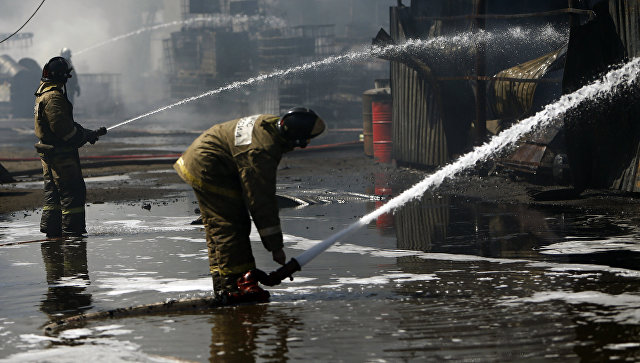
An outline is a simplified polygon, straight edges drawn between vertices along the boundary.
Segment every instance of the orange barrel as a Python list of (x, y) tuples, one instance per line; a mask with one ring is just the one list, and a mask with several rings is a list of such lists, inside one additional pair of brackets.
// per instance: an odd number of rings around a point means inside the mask
[(374, 158), (380, 162), (385, 163), (391, 162), (392, 140), (392, 104), (390, 99), (387, 100), (373, 101), (372, 106), (373, 142), (373, 148)]
[(364, 152), (366, 156), (374, 156), (373, 149), (373, 135), (372, 112), (372, 102), (374, 101), (390, 99), (390, 88), (386, 87), (387, 88), (376, 88), (365, 91), (362, 96), (362, 102), (363, 130)]

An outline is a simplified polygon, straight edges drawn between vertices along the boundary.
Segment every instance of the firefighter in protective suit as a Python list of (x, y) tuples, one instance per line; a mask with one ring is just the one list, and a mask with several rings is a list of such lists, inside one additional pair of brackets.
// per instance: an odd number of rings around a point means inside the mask
[(297, 147), (305, 147), (311, 138), (316, 137), (324, 131), (325, 123), (313, 110), (299, 107), (290, 110), (282, 117), (271, 115), (254, 115), (215, 125), (198, 137), (176, 162), (174, 167), (182, 179), (193, 187), (198, 200), (206, 235), (210, 267), (215, 295), (224, 303), (255, 301), (266, 301), (270, 294), (261, 288), (254, 273), (256, 266), (250, 243), (251, 216), (265, 248), (272, 253), (273, 261), (284, 265), (286, 257), (283, 247), (283, 239), (278, 212), (276, 193), (276, 176), (277, 168), (283, 154)]
[(35, 133), (39, 140), (35, 145), (42, 162), (44, 179), (44, 203), (40, 227), (41, 232), (46, 233), (48, 238), (67, 237), (78, 237), (86, 234), (84, 206), (86, 199), (86, 189), (80, 165), (78, 149), (87, 142), (94, 144), (100, 136), (106, 134), (106, 127), (95, 130), (85, 129), (73, 120), (73, 107), (67, 98), (66, 85), (72, 69), (63, 57), (54, 57), (47, 62), (43, 68), (41, 82), (35, 94), (36, 98), (34, 107)]

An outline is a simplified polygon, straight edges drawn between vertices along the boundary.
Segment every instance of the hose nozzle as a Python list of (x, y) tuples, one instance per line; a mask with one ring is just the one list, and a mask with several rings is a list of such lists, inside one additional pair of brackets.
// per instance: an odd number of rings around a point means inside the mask
[(267, 286), (274, 286), (280, 284), (281, 281), (288, 277), (292, 280), (293, 279), (292, 275), (296, 272), (301, 270), (301, 266), (295, 258), (293, 258), (284, 265), (278, 269), (268, 274), (260, 270), (256, 270), (256, 276), (259, 282)]

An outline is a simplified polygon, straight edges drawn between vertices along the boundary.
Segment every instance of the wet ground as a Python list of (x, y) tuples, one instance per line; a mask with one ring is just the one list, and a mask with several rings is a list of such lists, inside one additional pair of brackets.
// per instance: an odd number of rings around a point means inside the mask
[[(150, 202), (92, 204), (88, 208), (89, 237), (84, 241), (35, 243), (0, 247), (0, 355), (9, 361), (80, 361), (91, 359), (114, 361), (305, 361), (313, 357), (313, 361), (511, 361), (515, 360), (586, 361), (618, 360), (635, 362), (640, 356), (639, 231), (636, 221), (549, 207), (528, 207), (483, 202), (455, 196), (427, 196), (349, 236), (307, 265), (293, 280), (271, 289), (272, 301), (267, 304), (221, 308), (205, 313), (187, 313), (95, 321), (46, 337), (40, 328), (50, 320), (69, 315), (163, 301), (171, 298), (207, 296), (211, 291), (202, 226), (191, 225), (196, 205), (187, 187), (174, 194)], [(311, 205), (281, 210), (287, 255), (292, 257), (358, 219), (381, 203), (370, 189), (298, 188), (297, 183), (281, 183), (280, 193), (311, 201)], [(37, 232), (39, 212), (4, 218), (0, 223), (1, 243), (42, 238)], [(269, 271), (276, 267), (253, 234), (254, 250), (259, 267)]]
[[(267, 304), (221, 308), (202, 313), (161, 314), (141, 317), (93, 321), (47, 336), (41, 329), (47, 322), (83, 312), (93, 312), (175, 299), (212, 295), (203, 227), (190, 224), (196, 217), (193, 194), (166, 165), (147, 170), (114, 172), (87, 179), (89, 193), (96, 196), (87, 207), (88, 238), (81, 241), (29, 243), (0, 247), (0, 361), (21, 362), (116, 361), (326, 361), (388, 362), (407, 361), (638, 361), (640, 356), (640, 273), (638, 269), (640, 232), (636, 198), (591, 191), (583, 200), (524, 204), (526, 190), (506, 182), (466, 175), (427, 196), (351, 234), (304, 267), (294, 280), (270, 289), (273, 299)], [(291, 258), (361, 218), (384, 202), (385, 195), (396, 194), (427, 174), (378, 164), (363, 156), (358, 148), (292, 154), (283, 160), (279, 174), (279, 194), (305, 201), (306, 205), (280, 210), (287, 254)], [(182, 150), (193, 136), (128, 132), (112, 140), (101, 152), (152, 150)], [(29, 209), (0, 214), (0, 244), (40, 239), (38, 228), (40, 209)], [(252, 237), (258, 266), (268, 272), (276, 267), (254, 233)], [(27, 176), (23, 182), (5, 187), (17, 193), (39, 187)], [(125, 142), (128, 135), (138, 143)]]

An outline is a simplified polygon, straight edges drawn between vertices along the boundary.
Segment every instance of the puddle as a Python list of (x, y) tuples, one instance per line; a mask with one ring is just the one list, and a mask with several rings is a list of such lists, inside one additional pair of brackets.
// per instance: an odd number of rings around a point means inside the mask
[[(636, 333), (640, 320), (638, 229), (632, 220), (616, 220), (603, 215), (584, 215), (571, 210), (539, 209), (475, 202), (455, 197), (426, 196), (391, 215), (385, 215), (335, 245), (309, 263), (293, 280), (269, 289), (273, 297), (269, 304), (222, 308), (205, 313), (169, 314), (89, 322), (47, 338), (40, 328), (51, 319), (76, 314), (165, 301), (169, 299), (212, 295), (203, 226), (191, 225), (195, 200), (188, 192), (172, 199), (154, 201), (151, 210), (141, 208), (143, 203), (90, 205), (87, 209), (88, 239), (71, 243), (33, 243), (0, 248), (0, 356), (3, 361), (66, 361), (70, 357), (98, 357), (112, 361), (215, 361), (222, 358), (240, 361), (300, 361), (319, 356), (324, 361), (398, 361), (637, 360), (640, 348)], [(291, 258), (363, 216), (381, 203), (374, 194), (320, 190), (313, 192), (280, 186), (279, 190), (316, 201), (304, 207), (281, 210), (287, 256)], [(0, 242), (42, 238), (37, 232), (39, 212), (22, 218), (0, 217)], [(259, 267), (269, 272), (276, 267), (253, 229), (253, 250)]]
[[(129, 175), (109, 175), (111, 176), (89, 177), (84, 178), (85, 183), (89, 184), (94, 183), (108, 183), (116, 181), (123, 181), (131, 179)], [(39, 181), (35, 182), (21, 182), (9, 184), (13, 187), (17, 189), (37, 189), (43, 187), (43, 181)]]

